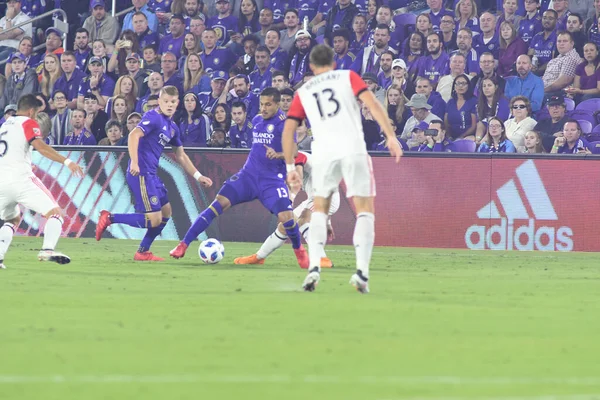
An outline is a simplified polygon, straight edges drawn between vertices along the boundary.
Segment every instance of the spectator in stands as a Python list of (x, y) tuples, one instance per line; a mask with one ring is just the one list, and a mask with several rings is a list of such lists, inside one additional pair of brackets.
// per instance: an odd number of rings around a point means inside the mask
[(486, 124), (488, 119), (492, 117), (497, 117), (505, 121), (510, 116), (509, 101), (504, 96), (503, 92), (501, 91), (495, 78), (491, 77), (482, 79), (478, 95), (477, 114), (479, 122), (480, 123)]
[[(142, 116), (141, 114), (137, 112), (133, 112), (128, 116), (126, 125), (127, 133), (128, 134), (141, 122)], [(125, 137), (125, 141), (127, 139), (126, 135)]]
[(227, 48), (216, 47), (217, 40), (217, 36), (215, 32), (212, 28), (208, 28), (203, 32), (202, 41), (204, 47), (204, 51), (201, 54), (202, 61), (206, 72), (210, 74), (214, 70), (220, 70), (227, 71), (236, 63), (236, 56)]
[(287, 116), (287, 112), (288, 112), (292, 102), (294, 94), (293, 90), (288, 87), (280, 90), (281, 96), (280, 104), (280, 108)]
[(272, 29), (267, 32), (265, 40), (265, 46), (269, 49), (270, 53), (271, 61), (271, 67), (277, 70), (284, 72), (289, 69), (287, 63), (289, 55), (280, 47), (280, 32)]
[(188, 32), (184, 36), (184, 38), (182, 50), (182, 54), (178, 61), (178, 68), (181, 72), (185, 69), (185, 65), (187, 58), (188, 54), (199, 54), (201, 50), (200, 47), (201, 42), (199, 37), (198, 39), (193, 33)]
[(265, 46), (259, 46), (256, 51), (255, 54), (256, 69), (248, 75), (250, 83), (253, 92), (258, 95), (264, 88), (271, 86), (272, 80), (272, 74), (274, 69), (270, 67), (270, 50)]
[(438, 120), (440, 119), (437, 115), (430, 113), (431, 107), (428, 103), (425, 95), (416, 93), (411, 97), (410, 101), (405, 106), (410, 108), (412, 115), (407, 121), (402, 132), (401, 138), (406, 141), (410, 147), (414, 146), (412, 135), (413, 128), (423, 121), (429, 123), (434, 120)]
[(231, 148), (249, 148), (252, 144), (252, 132), (253, 126), (251, 120), (248, 116), (245, 103), (236, 100), (232, 105), (231, 112), (233, 122), (229, 132), (229, 137), (231, 141)]
[(218, 127), (212, 130), (212, 132), (209, 143), (208, 144), (209, 147), (220, 148), (224, 148), (229, 147), (229, 142), (226, 135), (226, 131), (222, 128)]
[(336, 69), (349, 69), (356, 57), (353, 53), (349, 52), (350, 31), (344, 29), (340, 29), (332, 32), (332, 40), (334, 53), (334, 60), (336, 63)]
[(290, 8), (285, 11), (284, 22), (286, 29), (280, 31), (280, 46), (285, 53), (290, 53), (292, 49), (295, 45), (297, 32), (300, 30), (299, 22), (298, 11)]
[(456, 5), (455, 10), (455, 14), (456, 26), (455, 30), (458, 32), (464, 28), (468, 28), (474, 33), (481, 34), (481, 29), (478, 17), (477, 5), (471, 0), (460, 0)]
[(444, 101), (439, 93), (433, 90), (433, 87), (429, 79), (425, 78), (417, 78), (416, 85), (416, 93), (422, 94), (426, 96), (428, 104), (432, 106), (431, 111), (434, 115), (445, 115), (446, 109), (446, 102)]
[(441, 26), (443, 22), (443, 17), (448, 16), (454, 19), (454, 14), (452, 11), (445, 9), (443, 4), (443, 0), (427, 0), (427, 4), (430, 8), (429, 15), (432, 25), (432, 29), (437, 32), (441, 30)]
[[(432, 23), (429, 14), (425, 13), (420, 13), (417, 17), (415, 28), (418, 32), (422, 33), (425, 38), (430, 34), (434, 32), (432, 28)], [(392, 20), (392, 13), (391, 8), (385, 6), (381, 6), (378, 11), (378, 23), (384, 23), (389, 26)], [(380, 15), (382, 10), (385, 10), (385, 20), (379, 21), (381, 19)]]
[(59, 58), (54, 54), (47, 54), (44, 58), (44, 65), (41, 76), (40, 85), (40, 90), (45, 96), (49, 98), (52, 94), (54, 90), (54, 86), (56, 82), (62, 75), (62, 71)]
[[(450, 54), (458, 49), (457, 42), (457, 34), (454, 30), (455, 26), (455, 22), (452, 15), (444, 15), (441, 19), (439, 32), (442, 38), (443, 43), (443, 47), (446, 52)], [(440, 0), (433, 0), (438, 1)]]
[(211, 83), (211, 90), (208, 92), (203, 92), (199, 93), (198, 97), (204, 111), (204, 112), (210, 116), (212, 116), (214, 109), (218, 103), (219, 100), (224, 91), (227, 82), (226, 75), (225, 71), (214, 71), (212, 76)]
[(205, 21), (199, 16), (195, 16), (190, 19), (189, 32), (190, 33), (191, 33), (196, 37), (200, 47), (203, 50), (201, 39), (203, 33), (206, 28)]
[(126, 140), (124, 140), (123, 129), (123, 125), (117, 120), (112, 119), (107, 122), (105, 129), (108, 137), (102, 139), (98, 143), (99, 146), (126, 146), (127, 144)]
[(90, 76), (84, 78), (81, 82), (78, 92), (78, 108), (82, 109), (83, 107), (84, 97), (86, 93), (93, 93), (96, 97), (100, 108), (105, 107), (108, 100), (113, 94), (115, 86), (115, 82), (108, 75), (104, 74), (103, 69), (102, 60), (97, 57), (91, 57), (88, 66), (90, 72)]
[(115, 45), (107, 66), (107, 72), (112, 73), (116, 76), (127, 74), (126, 61), (130, 54), (136, 54), (140, 52), (139, 45), (137, 41), (137, 37), (133, 31), (127, 30), (121, 34), (120, 39), (116, 41)]
[(3, 92), (0, 98), (0, 110), (3, 110), (6, 105), (11, 104), (17, 104), (18, 100), (22, 94), (29, 93), (35, 93), (38, 89), (38, 78), (34, 69), (25, 69), (26, 57), (18, 52), (16, 52), (11, 55), (10, 60), (12, 71), (12, 75), (7, 81)]
[(258, 6), (255, 0), (242, 0), (240, 3), (238, 24), (237, 28), (237, 32), (244, 36), (251, 34), (255, 32), (260, 31), (261, 27), (259, 20), (259, 11)]
[(392, 85), (396, 85), (400, 87), (405, 95), (406, 96), (412, 96), (415, 92), (415, 87), (413, 81), (408, 79), (407, 74), (407, 67), (405, 61), (399, 58), (392, 61)]
[(96, 140), (96, 142), (106, 137), (105, 125), (108, 120), (107, 114), (100, 108), (98, 99), (94, 93), (85, 93), (84, 100), (83, 109), (86, 113), (85, 118), (84, 125), (87, 130), (92, 133)]
[(476, 128), (476, 110), (477, 100), (473, 94), (473, 89), (469, 82), (469, 78), (465, 75), (459, 75), (454, 80), (452, 88), (452, 97), (447, 104), (446, 113), (444, 120), (448, 135), (453, 139), (466, 138), (470, 136), (474, 136)]
[(117, 20), (105, 11), (105, 2), (102, 0), (92, 0), (90, 3), (91, 14), (84, 22), (83, 26), (89, 33), (91, 40), (102, 39), (111, 52), (112, 50), (112, 45), (115, 41), (119, 33), (119, 24)]
[(288, 79), (285, 73), (284, 72), (276, 70), (272, 72), (272, 81), (271, 86), (276, 88), (281, 91), (282, 90), (290, 87)]
[(54, 27), (49, 27), (51, 28), (46, 29), (45, 36), (46, 34), (46, 50), (42, 56), (40, 57), (40, 61), (36, 67), (36, 74), (40, 75), (43, 67), (43, 59), (46, 54), (55, 54), (60, 58), (64, 51), (62, 44), (63, 33)]
[(458, 49), (457, 52), (461, 54), (465, 57), (465, 72), (469, 75), (474, 76), (478, 75), (480, 71), (479, 62), (479, 58), (476, 51), (472, 47), (472, 38), (473, 34), (469, 28), (463, 28), (458, 32), (457, 37), (457, 45)]
[[(425, 130), (429, 129), (429, 123), (422, 121), (413, 128), (412, 133), (412, 138), (410, 144), (402, 140), (401, 143), (406, 143), (406, 145), (410, 151), (418, 151), (422, 144), (426, 144), (426, 139), (424, 134)], [(399, 138), (399, 136), (396, 137)]]
[(111, 106), (109, 115), (110, 119), (117, 120), (122, 126), (126, 126), (127, 118), (133, 111), (133, 103), (129, 103), (124, 95), (117, 95), (112, 99)]
[(553, 8), (557, 13), (557, 23), (556, 27), (557, 31), (562, 31), (566, 30), (567, 26), (567, 19), (571, 12), (568, 10), (568, 6), (569, 0), (553, 0)]
[(183, 13), (179, 11), (175, 12), (183, 14), (185, 23), (185, 31), (188, 32), (190, 31), (191, 22), (192, 18), (199, 17), (205, 20), (206, 16), (202, 12), (203, 6), (204, 8), (204, 3), (200, 0), (185, 0)]
[(267, 8), (263, 8), (259, 13), (259, 23), (260, 29), (252, 33), (259, 39), (259, 45), (265, 45), (267, 32), (272, 29), (273, 23), (273, 13), (271, 9)]
[(494, 56), (490, 53), (485, 53), (480, 56), (480, 72), (477, 76), (472, 79), (472, 85), (476, 94), (479, 93), (479, 86), (483, 78), (492, 78), (496, 80), (503, 93), (505, 89), (505, 79), (498, 75), (495, 70), (495, 62)]
[(406, 62), (407, 68), (407, 75), (408, 79), (414, 81), (418, 75), (418, 71), (426, 50), (426, 38), (419, 32), (412, 32), (409, 36), (401, 57)]
[(479, 56), (485, 53), (491, 53), (496, 60), (499, 56), (499, 46), (500, 48), (499, 36), (496, 32), (496, 18), (490, 11), (484, 11), (480, 17), (481, 34), (474, 37), (473, 40), (473, 47)]
[(477, 151), (481, 153), (515, 153), (516, 149), (514, 145), (507, 137), (504, 125), (501, 119), (493, 116), (489, 121), (487, 128), (487, 133), (483, 142), (481, 142)]
[(428, 130), (434, 130), (438, 132), (435, 136), (427, 135), (424, 136), (425, 142), (419, 146), (418, 151), (421, 152), (451, 152), (453, 149), (453, 143), (451, 139), (446, 137), (447, 132), (444, 128), (444, 122), (438, 119), (430, 121), (429, 125)]
[(351, 32), (352, 32), (351, 39), (349, 45), (349, 50), (355, 55), (359, 53), (367, 44), (370, 35), (367, 31), (367, 20), (365, 16), (361, 14), (359, 14), (354, 17)]
[[(442, 76), (438, 82), (437, 91), (445, 102), (448, 102), (451, 98), (452, 86), (455, 78), (460, 75), (465, 74), (465, 64), (466, 58), (462, 53), (456, 52), (450, 56), (450, 74)], [(472, 76), (466, 75), (470, 78)]]
[(89, 44), (90, 43), (89, 32), (84, 28), (78, 28), (75, 35), (74, 48), (73, 52), (76, 59), (76, 63), (78, 68), (82, 71), (86, 71), (86, 63), (90, 55), (91, 50)]
[(418, 70), (418, 76), (423, 77), (427, 77), (431, 83), (432, 86), (435, 87), (440, 77), (449, 73), (449, 57), (447, 53), (443, 51), (443, 44), (440, 35), (437, 33), (432, 33), (427, 36), (427, 48), (429, 55), (423, 58)]
[(41, 92), (36, 92), (38, 93), (34, 93), (34, 96), (40, 101), (42, 105), (36, 110), (39, 112), (45, 112), (50, 118), (53, 117), (55, 113), (53, 109), (50, 108), (50, 105), (47, 97)]
[(164, 81), (162, 75), (157, 72), (152, 72), (148, 77), (148, 92), (144, 96), (140, 97), (136, 104), (135, 110), (139, 113), (144, 113), (147, 111), (145, 108), (147, 102), (150, 95), (158, 95), (160, 91), (164, 85)]
[(162, 73), (164, 82), (164, 86), (175, 86), (179, 91), (179, 93), (184, 93), (183, 86), (183, 81), (181, 77), (177, 72), (177, 61), (176, 56), (170, 52), (166, 52), (162, 54), (161, 61)]
[(203, 92), (209, 90), (210, 90), (210, 78), (205, 74), (200, 56), (195, 53), (192, 53), (186, 58), (186, 62), (183, 71), (183, 88), (186, 92), (194, 89), (195, 93)]
[(543, 30), (534, 36), (529, 43), (528, 55), (532, 58), (533, 71), (539, 76), (543, 75), (546, 69), (548, 62), (553, 58), (556, 51), (556, 29), (557, 13), (553, 10), (548, 10), (543, 13), (542, 22)]
[(324, 37), (328, 40), (328, 44), (333, 42), (333, 37), (332, 33), (340, 29), (345, 29), (349, 31), (352, 29), (354, 17), (359, 13), (357, 6), (350, 0), (339, 0), (333, 6), (326, 16)]
[(135, 83), (136, 88), (136, 92), (132, 94), (131, 98), (135, 101), (141, 97), (145, 95), (148, 90), (147, 81), (148, 83), (149, 72), (140, 68), (141, 61), (140, 56), (136, 53), (132, 53), (127, 56), (125, 66), (128, 72), (127, 76), (131, 78)]
[(520, 152), (532, 154), (539, 153), (546, 153), (542, 144), (542, 140), (540, 135), (538, 131), (531, 130), (526, 133), (524, 143), (524, 149)]
[[(54, 91), (60, 90), (66, 94), (67, 106), (69, 109), (73, 109), (77, 108), (77, 103), (79, 84), (87, 75), (77, 67), (77, 63), (75, 55), (71, 51), (67, 51), (61, 56), (60, 63), (63, 74), (58, 78), (54, 84)], [(62, 141), (57, 142), (62, 144)]]
[(542, 79), (544, 83), (544, 89), (546, 98), (560, 93), (573, 82), (575, 75), (576, 68), (582, 61), (575, 49), (573, 40), (569, 32), (560, 32), (557, 38), (557, 46), (558, 56), (549, 61), (545, 72)]
[(316, 45), (316, 43), (308, 32), (304, 30), (299, 30), (296, 35), (296, 39), (295, 46), (290, 53), (289, 80), (291, 86), (294, 87), (303, 82), (306, 73), (310, 71), (309, 66), (309, 58), (311, 49)]
[[(250, 82), (247, 76), (241, 74), (229, 79), (227, 87), (221, 96), (220, 103), (227, 103), (229, 109), (234, 101), (241, 101), (245, 103), (248, 115), (252, 118), (258, 114), (259, 108), (259, 96), (255, 94), (251, 91)], [(231, 89), (234, 89), (235, 96), (230, 94)]]
[(549, 98), (547, 102), (547, 106), (550, 116), (550, 118), (539, 120), (534, 129), (542, 134), (542, 142), (546, 150), (549, 151), (554, 143), (555, 138), (561, 136), (564, 125), (568, 118), (566, 115), (566, 106), (564, 101), (564, 97), (560, 95), (556, 95)]
[(158, 109), (159, 105), (158, 103), (159, 95), (155, 94), (150, 94), (152, 95), (148, 96), (147, 102), (144, 108), (145, 112), (155, 109)]
[(312, 146), (313, 139), (307, 121), (303, 121), (303, 123), (299, 125), (296, 131), (296, 137), (298, 150), (305, 151), (310, 151)]
[(236, 36), (240, 38), (243, 36), (237, 31), (238, 29), (238, 20), (235, 16), (231, 15), (231, 9), (230, 0), (216, 0), (216, 7), (218, 14), (208, 19), (206, 25), (215, 31), (218, 39), (217, 42), (217, 46), (224, 46), (228, 44), (231, 39), (236, 39)]
[(67, 94), (61, 90), (55, 90), (52, 99), (52, 103), (56, 111), (55, 117), (52, 117), (51, 124), (52, 126), (48, 144), (57, 145), (62, 144), (71, 126), (71, 122), (72, 110), (68, 107)]
[(379, 0), (367, 0), (367, 9), (365, 14), (367, 19), (367, 30), (372, 33), (378, 24), (377, 19), (378, 9), (383, 5), (383, 1)]
[(600, 45), (600, 33), (599, 26), (598, 22), (600, 18), (600, 0), (594, 0), (594, 5), (595, 15), (587, 20), (585, 26), (586, 24), (585, 32), (588, 32), (589, 40), (595, 43)]
[(97, 142), (94, 136), (85, 125), (86, 117), (87, 119), (86, 111), (81, 109), (77, 109), (72, 112), (71, 123), (72, 129), (65, 137), (62, 144), (65, 145), (72, 145), (76, 146), (89, 145), (96, 145)]
[(525, 0), (524, 5), (526, 13), (524, 17), (520, 20), (517, 29), (519, 37), (529, 45), (530, 41), (535, 35), (543, 30), (542, 24), (542, 20), (539, 10), (538, 12), (539, 0)]
[(584, 57), (583, 48), (587, 40), (587, 38), (583, 30), (584, 26), (583, 19), (579, 14), (573, 13), (568, 16), (567, 23), (567, 31), (571, 33), (574, 43), (574, 47), (580, 57)]
[(585, 60), (576, 67), (573, 85), (566, 88), (565, 91), (574, 98), (576, 103), (592, 98), (596, 98), (600, 96), (600, 73), (598, 69), (600, 62), (598, 46), (595, 43), (589, 42), (584, 45), (584, 56)]
[[(107, 73), (107, 68), (110, 58), (107, 54), (107, 50), (105, 42), (99, 39), (92, 42), (92, 54), (90, 58), (95, 57), (100, 58), (102, 65), (102, 71)], [(87, 68), (89, 71), (89, 59), (87, 62)]]
[[(515, 69), (515, 62), (519, 56), (527, 53), (528, 46), (521, 38), (517, 37), (517, 33), (513, 25), (507, 22), (503, 22), (500, 27), (500, 45), (497, 75), (504, 77), (511, 75), (515, 75), (514, 71)], [(514, 2), (514, 0), (504, 0), (510, 2)]]
[(584, 138), (582, 136), (581, 128), (577, 120), (569, 119), (564, 123), (562, 132), (555, 139), (550, 153), (555, 154), (591, 154), (589, 142)]
[(158, 56), (156, 48), (152, 46), (146, 46), (143, 50), (143, 65), (145, 70), (160, 73), (161, 71), (161, 64), (160, 59)]
[(146, 16), (147, 20), (147, 24), (149, 28), (152, 32), (158, 32), (158, 20), (157, 15), (153, 10), (149, 8), (147, 4), (148, 0), (131, 0), (134, 7), (134, 9), (125, 15), (122, 28), (123, 31), (128, 29), (130, 30), (134, 30), (133, 17), (138, 12), (142, 12)]
[(528, 55), (522, 55), (517, 58), (516, 67), (518, 76), (508, 77), (506, 79), (505, 94), (508, 99), (520, 95), (524, 96), (530, 101), (531, 105), (532, 111), (536, 112), (540, 110), (543, 103), (544, 92), (542, 79), (532, 73), (532, 66), (530, 58)]
[[(159, 36), (156, 31), (152, 31), (148, 25), (148, 19), (146, 15), (142, 12), (134, 12), (132, 19), (132, 29), (135, 35), (138, 46), (137, 47), (136, 52), (141, 55), (141, 50), (147, 46), (153, 46), (158, 49), (159, 43)], [(129, 29), (124, 29), (121, 33), (125, 33)]]
[(380, 55), (380, 66), (381, 72), (377, 75), (378, 81), (378, 85), (385, 90), (391, 85), (392, 81), (392, 63), (394, 59), (395, 55), (390, 51), (386, 51)]
[(181, 135), (181, 139), (184, 146), (199, 147), (206, 147), (210, 136), (210, 121), (207, 115), (202, 112), (202, 107), (196, 94), (192, 92), (187, 92), (184, 97), (184, 111), (179, 119), (179, 126)]
[(17, 105), (15, 104), (8, 104), (4, 109), (4, 114), (0, 120), (0, 126), (6, 122), (6, 120), (15, 115), (16, 115), (17, 109)]
[(32, 19), (21, 10), (22, 4), (22, 0), (8, 0), (5, 16), (0, 19), (0, 63), (2, 63), (9, 58), (11, 54), (18, 50), (20, 40), (25, 36), (32, 37), (32, 25), (28, 24), (8, 32), (5, 32), (14, 26)]
[(531, 117), (532, 113), (531, 105), (528, 99), (524, 96), (516, 96), (510, 99), (510, 107), (512, 112), (513, 118), (506, 120), (505, 124), (506, 134), (507, 138), (512, 141), (519, 152), (523, 152), (525, 147), (525, 137), (527, 132), (533, 130), (537, 123), (536, 120)]
[(351, 69), (360, 74), (367, 72), (377, 74), (381, 71), (380, 66), (380, 60), (381, 54), (386, 51), (390, 51), (395, 55), (398, 53), (389, 45), (390, 37), (390, 27), (384, 24), (378, 24), (373, 35), (374, 43), (372, 46), (368, 46), (358, 53), (355, 61), (352, 65)]
[(243, 50), (245, 54), (237, 59), (236, 66), (243, 72), (240, 72), (246, 75), (251, 73), (255, 68), (255, 53), (258, 46), (259, 42), (258, 38), (251, 34), (244, 37), (242, 41)]
[(228, 104), (220, 103), (215, 106), (213, 114), (211, 120), (211, 130), (213, 131), (217, 129), (221, 129), (225, 132), (229, 132), (231, 125), (231, 115), (230, 110)]
[[(32, 38), (25, 36), (19, 41), (18, 51), (26, 57), (25, 68), (35, 68), (40, 62), (40, 55), (36, 54), (32, 54), (33, 52), (33, 42)], [(11, 62), (6, 62), (5, 69), (5, 77), (9, 77), (12, 73), (11, 66)]]
[(517, 13), (518, 5), (516, 0), (503, 0), (502, 3), (503, 8), (503, 12), (499, 16), (496, 22), (496, 33), (500, 35), (501, 33), (501, 25), (505, 22), (515, 29), (519, 26), (520, 21), (523, 17)]
[(181, 55), (181, 50), (183, 46), (185, 27), (185, 20), (181, 14), (173, 14), (169, 23), (169, 29), (171, 33), (164, 36), (160, 39), (160, 43), (158, 51), (159, 54), (164, 54), (168, 52), (172, 53), (178, 59)]
[(385, 98), (385, 90), (379, 87), (378, 80), (376, 75), (372, 73), (364, 73), (362, 76), (363, 81), (366, 83), (370, 91), (372, 91), (375, 96), (380, 102), (382, 104), (384, 104)]
[(411, 114), (409, 108), (405, 106), (408, 101), (400, 86), (392, 85), (387, 89), (384, 103), (384, 107), (387, 111), (389, 118), (393, 121), (397, 131), (399, 134), (403, 131), (406, 121), (410, 118)]

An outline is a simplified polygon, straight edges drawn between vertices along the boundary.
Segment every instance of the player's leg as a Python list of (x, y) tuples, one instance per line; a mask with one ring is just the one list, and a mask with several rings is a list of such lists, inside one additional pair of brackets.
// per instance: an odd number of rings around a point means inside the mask
[[(313, 203), (313, 199), (310, 199), (310, 208), (305, 208), (302, 213), (298, 219), (298, 223), (300, 232), (307, 244), (309, 243), (310, 229), (310, 225), (312, 213)], [(333, 264), (326, 254), (324, 247), (321, 255), (320, 268), (332, 268)], [(330, 219), (328, 219), (327, 228), (329, 237), (330, 223)]]
[(343, 162), (344, 179), (347, 187), (347, 196), (353, 198), (357, 216), (353, 238), (353, 242), (356, 254), (356, 264), (357, 268), (356, 273), (352, 275), (350, 282), (360, 293), (368, 293), (369, 267), (373, 249), (375, 236), (374, 198), (376, 194), (374, 178), (371, 159), (369, 155), (358, 155), (346, 158)]
[(12, 241), (15, 232), (20, 223), (21, 217), (20, 211), (17, 204), (11, 204), (7, 206), (3, 206), (0, 210), (0, 217), (5, 223), (0, 228), (0, 269), (5, 269), (6, 267), (4, 263), (5, 256)]

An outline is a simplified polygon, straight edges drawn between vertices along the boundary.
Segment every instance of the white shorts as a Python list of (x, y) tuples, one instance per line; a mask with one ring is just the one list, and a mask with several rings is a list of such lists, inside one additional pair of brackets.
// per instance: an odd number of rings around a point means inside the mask
[[(301, 216), (302, 212), (307, 209), (313, 212), (313, 197), (309, 197), (301, 203), (295, 208), (294, 208), (293, 212), (297, 220)], [(330, 206), (328, 215), (331, 216), (337, 212), (340, 206), (340, 198), (339, 191), (335, 191), (331, 198)]]
[(5, 220), (10, 220), (15, 218), (21, 214), (18, 205), (22, 205), (28, 209), (40, 214), (45, 215), (50, 211), (58, 206), (54, 198), (50, 192), (36, 176), (25, 177), (19, 181), (15, 181), (2, 184), (0, 191), (0, 219)]
[(347, 197), (374, 197), (376, 193), (371, 157), (367, 154), (353, 154), (342, 159), (332, 160), (319, 160), (313, 157), (312, 162), (312, 181), (314, 197), (328, 197), (337, 189), (342, 179), (344, 180), (346, 187), (346, 193)]

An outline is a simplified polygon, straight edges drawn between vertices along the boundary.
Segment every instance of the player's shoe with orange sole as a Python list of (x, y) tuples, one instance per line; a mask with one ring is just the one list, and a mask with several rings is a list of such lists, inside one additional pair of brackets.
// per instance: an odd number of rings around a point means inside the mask
[(164, 258), (163, 258), (156, 256), (151, 252), (147, 251), (148, 252), (136, 252), (134, 256), (134, 260), (137, 261), (164, 261)]
[(294, 249), (294, 250), (299, 266), (303, 269), (308, 269), (309, 265), (309, 259), (308, 254), (302, 244), (299, 249)]
[(234, 264), (244, 265), (253, 264), (260, 264), (260, 265), (264, 264), (265, 260), (266, 259), (262, 259), (258, 258), (257, 254), (253, 254), (253, 255), (235, 258), (234, 260)]
[(96, 240), (100, 242), (102, 235), (105, 231), (112, 223), (110, 219), (110, 213), (105, 210), (101, 210), (100, 215), (96, 228)]
[(329, 258), (325, 257), (322, 257), (320, 263), (320, 267), (323, 268), (333, 268), (334, 266), (332, 262)]
[(176, 259), (183, 258), (189, 245), (185, 244), (182, 240), (174, 249), (169, 252), (170, 256)]

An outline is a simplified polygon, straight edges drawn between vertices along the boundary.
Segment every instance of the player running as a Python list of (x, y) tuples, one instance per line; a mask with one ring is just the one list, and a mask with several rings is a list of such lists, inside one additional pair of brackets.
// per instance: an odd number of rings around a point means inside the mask
[(44, 216), (47, 220), (44, 229), (44, 236), (42, 248), (38, 254), (39, 261), (50, 261), (62, 264), (70, 263), (70, 258), (66, 255), (55, 250), (62, 231), (63, 222), (62, 211), (49, 191), (33, 173), (31, 159), (32, 149), (36, 149), (41, 155), (53, 161), (64, 164), (73, 174), (79, 177), (83, 177), (83, 170), (71, 160), (62, 156), (44, 142), (42, 133), (38, 124), (34, 119), (42, 103), (32, 94), (26, 94), (19, 99), (16, 116), (9, 118), (0, 128), (0, 174), (3, 178), (2, 185), (0, 189), (0, 219), (5, 221), (0, 230), (0, 269), (5, 269), (4, 259), (16, 229), (20, 225), (21, 215), (19, 204)]
[(310, 270), (302, 285), (305, 291), (314, 291), (320, 279), (320, 259), (327, 236), (326, 227), (331, 198), (343, 178), (347, 188), (347, 197), (353, 197), (357, 218), (353, 238), (356, 255), (356, 272), (349, 281), (360, 293), (368, 293), (369, 266), (374, 242), (374, 206), (375, 186), (371, 159), (367, 152), (361, 121), (361, 114), (357, 98), (364, 103), (382, 128), (387, 139), (387, 147), (398, 163), (403, 153), (386, 112), (362, 79), (351, 70), (335, 70), (334, 51), (325, 45), (316, 45), (310, 53), (310, 67), (316, 76), (297, 90), (288, 112), (282, 139), (288, 182), (293, 189), (300, 185), (300, 178), (295, 169), (294, 133), (301, 122), (306, 118), (310, 119), (314, 140), (312, 145), (313, 163), (312, 181), (314, 193), (314, 199), (309, 246)]
[[(309, 227), (313, 206), (313, 193), (311, 181), (312, 165), (311, 158), (311, 154), (299, 151), (295, 159), (296, 170), (302, 176), (303, 182), (303, 188), (309, 197), (296, 207), (293, 211), (294, 215), (297, 220), (300, 232), (308, 244)], [(264, 264), (264, 260), (271, 254), (285, 243), (288, 238), (283, 226), (280, 222), (277, 228), (265, 241), (256, 254), (251, 255), (234, 259), (234, 264)], [(339, 191), (337, 190), (333, 193), (329, 213), (330, 218), (339, 209), (340, 203)], [(324, 252), (321, 255), (321, 268), (330, 268), (334, 265)], [(333, 230), (331, 226), (330, 219), (328, 219), (327, 229), (329, 237), (333, 237)], [(292, 202), (297, 193), (290, 192)]]
[(212, 183), (211, 179), (202, 175), (194, 166), (182, 147), (179, 128), (171, 119), (177, 108), (179, 101), (179, 93), (177, 88), (173, 86), (166, 86), (161, 89), (158, 101), (159, 105), (158, 110), (154, 109), (145, 113), (137, 127), (133, 129), (129, 135), (128, 144), (130, 159), (126, 180), (135, 197), (135, 214), (112, 214), (105, 210), (101, 211), (96, 230), (96, 240), (100, 240), (103, 233), (111, 224), (119, 223), (148, 230), (133, 258), (137, 261), (164, 261), (163, 258), (155, 256), (150, 250), (152, 243), (160, 234), (170, 219), (172, 212), (165, 187), (157, 174), (160, 158), (165, 146), (171, 145), (175, 154), (176, 161), (204, 187), (210, 187)]
[(308, 268), (308, 256), (301, 242), (301, 236), (292, 211), (292, 205), (284, 178), (285, 174), (285, 166), (283, 160), (281, 137), (285, 120), (285, 114), (279, 109), (280, 93), (277, 89), (270, 87), (263, 90), (260, 95), (260, 114), (253, 118), (253, 141), (250, 153), (244, 166), (239, 172), (228, 179), (218, 193), (211, 205), (200, 214), (188, 231), (184, 238), (169, 254), (175, 258), (182, 258), (191, 242), (207, 229), (212, 220), (233, 206), (259, 199), (265, 208), (277, 216), (291, 242), (299, 265), (303, 268)]

